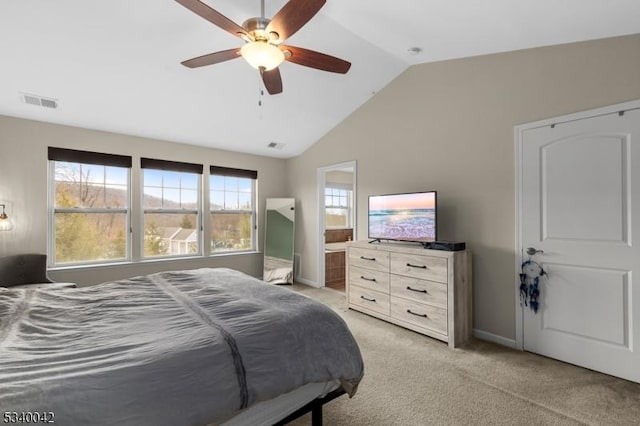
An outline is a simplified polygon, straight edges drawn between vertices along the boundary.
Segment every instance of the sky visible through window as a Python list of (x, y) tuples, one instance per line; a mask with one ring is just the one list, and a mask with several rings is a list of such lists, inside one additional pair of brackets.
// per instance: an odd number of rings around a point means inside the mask
[[(201, 175), (193, 173), (176, 172), (151, 169), (144, 169), (143, 173), (144, 181), (144, 185), (145, 207), (162, 208), (195, 208), (198, 203), (198, 181)], [(160, 201), (160, 205), (156, 204)]]
[(55, 171), (56, 193), (67, 192), (67, 197), (56, 197), (56, 207), (112, 208), (119, 208), (126, 207), (128, 203), (127, 191), (129, 168), (62, 162), (57, 161), (55, 165)]
[[(150, 169), (143, 169), (144, 197), (152, 197), (165, 202), (171, 202), (169, 208), (184, 207), (190, 208), (196, 205), (198, 201), (198, 174)], [(128, 168), (61, 162), (56, 162), (55, 180), (59, 182), (82, 183), (114, 189), (127, 190)], [(252, 190), (252, 179), (226, 176), (212, 175), (210, 179), (210, 198), (211, 208), (215, 210), (251, 210)]]
[(252, 179), (228, 176), (212, 175), (210, 178), (210, 204), (212, 210), (252, 210)]

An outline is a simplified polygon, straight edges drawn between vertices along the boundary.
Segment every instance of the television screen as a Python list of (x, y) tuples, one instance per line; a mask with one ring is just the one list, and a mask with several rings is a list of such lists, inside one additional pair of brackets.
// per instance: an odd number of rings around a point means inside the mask
[(436, 213), (437, 209), (436, 200), (436, 191), (425, 192), (369, 196), (369, 224), (368, 237), (372, 239), (397, 240), (423, 242), (437, 241)]

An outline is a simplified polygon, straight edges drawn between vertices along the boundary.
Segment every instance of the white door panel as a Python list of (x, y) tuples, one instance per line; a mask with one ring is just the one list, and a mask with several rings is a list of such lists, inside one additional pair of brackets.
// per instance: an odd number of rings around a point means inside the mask
[(549, 274), (540, 280), (540, 307), (537, 314), (524, 307), (523, 328), (524, 349), (635, 381), (640, 382), (640, 289), (634, 290), (633, 271), (640, 272), (640, 252), (638, 248), (640, 219), (640, 110), (631, 110), (622, 115), (614, 114), (573, 121), (524, 131), (522, 141), (522, 248), (533, 247), (544, 252), (533, 257)]
[(596, 135), (565, 138), (551, 142), (541, 148), (542, 210), (542, 239), (584, 240), (622, 242), (627, 242), (625, 225), (628, 197), (625, 190), (628, 185), (626, 172), (627, 153), (629, 142), (628, 135)]
[(554, 278), (545, 282), (546, 295), (540, 314), (541, 327), (544, 331), (548, 330), (619, 345), (628, 345), (628, 273), (624, 271), (602, 269), (580, 266), (561, 265), (545, 263), (546, 271)]

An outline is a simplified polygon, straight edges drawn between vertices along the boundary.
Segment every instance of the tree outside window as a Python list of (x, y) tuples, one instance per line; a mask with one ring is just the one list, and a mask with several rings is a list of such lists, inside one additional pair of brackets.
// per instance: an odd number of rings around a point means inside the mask
[(143, 182), (144, 234), (143, 257), (176, 256), (195, 255), (200, 253), (199, 234), (199, 200), (201, 174), (148, 168), (143, 168)]
[(130, 168), (51, 160), (53, 205), (52, 214), (52, 263), (57, 265), (121, 260), (128, 259), (129, 181)]
[[(210, 203), (211, 249), (212, 253), (255, 250), (255, 178), (247, 177), (242, 173), (233, 173), (238, 171), (231, 169), (226, 175), (210, 174)], [(217, 168), (217, 172), (222, 172)]]

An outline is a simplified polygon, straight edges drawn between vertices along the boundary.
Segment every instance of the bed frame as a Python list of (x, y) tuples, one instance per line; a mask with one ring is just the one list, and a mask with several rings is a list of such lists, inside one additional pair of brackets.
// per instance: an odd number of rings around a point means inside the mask
[(346, 393), (342, 387), (339, 388), (332, 391), (323, 397), (314, 399), (285, 418), (275, 424), (274, 426), (283, 426), (292, 421), (304, 415), (309, 412), (311, 412), (312, 422), (312, 426), (323, 426), (323, 414), (322, 409), (323, 405)]

